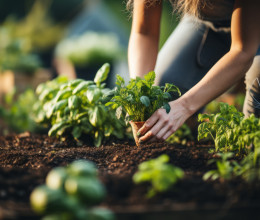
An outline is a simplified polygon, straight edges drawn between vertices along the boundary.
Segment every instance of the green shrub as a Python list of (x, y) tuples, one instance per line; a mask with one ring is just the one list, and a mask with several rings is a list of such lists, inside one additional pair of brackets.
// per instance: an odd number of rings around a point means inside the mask
[(59, 78), (47, 83), (40, 85), (39, 86), (36, 91), (39, 98), (39, 102), (36, 106), (37, 112), (37, 122), (47, 124), (51, 124), (52, 126), (48, 134), (51, 136), (65, 136), (70, 133), (77, 141), (82, 135), (89, 135), (94, 141), (95, 146), (100, 146), (103, 140), (113, 136), (114, 136), (120, 139), (124, 137), (125, 133), (125, 125), (123, 120), (118, 120), (115, 116), (115, 112), (111, 107), (105, 106), (106, 101), (103, 96), (112, 90), (105, 88), (105, 83), (101, 83), (107, 79), (109, 68), (109, 64), (104, 64), (98, 71), (95, 77), (94, 81), (87, 81), (80, 79), (69, 81), (64, 80), (63, 78)]
[(77, 160), (65, 167), (56, 167), (49, 172), (46, 179), (46, 185), (42, 185), (35, 188), (30, 197), (31, 206), (36, 213), (43, 215), (46, 215), (43, 220), (52, 219), (66, 220), (68, 219), (83, 220), (87, 219), (100, 220), (114, 220), (114, 215), (110, 210), (102, 208), (93, 208), (93, 206), (100, 204), (104, 198), (106, 193), (103, 185), (99, 180), (97, 176), (97, 169), (94, 163), (84, 160)]
[(216, 114), (200, 114), (198, 118), (199, 121), (202, 122), (199, 126), (198, 131), (198, 140), (203, 138), (210, 137), (214, 140), (215, 144), (215, 151), (232, 151), (240, 153), (247, 153), (249, 148), (253, 144), (257, 144), (258, 140), (260, 136), (260, 119), (255, 117), (253, 114), (248, 118), (244, 117), (243, 113), (236, 110), (236, 108), (225, 103), (220, 103), (220, 112)]

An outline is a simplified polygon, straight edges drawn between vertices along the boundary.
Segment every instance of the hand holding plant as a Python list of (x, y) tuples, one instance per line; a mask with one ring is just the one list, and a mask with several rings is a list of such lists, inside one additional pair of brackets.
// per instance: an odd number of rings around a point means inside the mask
[[(162, 107), (167, 114), (170, 112), (171, 108), (169, 103), (173, 98), (171, 93), (174, 93), (180, 95), (180, 91), (177, 87), (173, 85), (168, 83), (164, 86), (153, 86), (155, 78), (155, 72), (150, 72), (144, 76), (144, 80), (138, 77), (135, 79), (131, 79), (130, 83), (126, 86), (123, 78), (118, 75), (116, 83), (117, 87), (115, 89), (112, 93), (108, 94), (108, 97), (111, 96), (111, 101), (106, 104), (108, 106), (112, 105), (112, 108), (117, 108), (117, 115), (119, 119), (123, 108), (128, 114), (126, 120), (129, 120), (133, 122), (143, 122), (150, 118), (156, 110)], [(138, 145), (138, 140), (136, 137), (136, 141)]]

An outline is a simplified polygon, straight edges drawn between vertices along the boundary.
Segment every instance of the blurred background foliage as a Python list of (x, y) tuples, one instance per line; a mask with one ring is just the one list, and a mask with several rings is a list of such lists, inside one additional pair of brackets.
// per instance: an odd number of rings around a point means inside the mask
[[(7, 70), (26, 72), (31, 74), (39, 68), (46, 68), (50, 71), (52, 78), (56, 77), (58, 73), (58, 69), (55, 65), (55, 58), (60, 57), (70, 62), (71, 65), (75, 67), (75, 73), (81, 69), (76, 66), (93, 65), (95, 69), (83, 69), (83, 76), (86, 71), (91, 71), (95, 74), (97, 69), (105, 62), (112, 64), (112, 69), (115, 73), (124, 74), (124, 78), (128, 78), (127, 57), (127, 46), (131, 28), (131, 12), (126, 10), (125, 0), (120, 1), (115, 0), (15, 0), (0, 0), (0, 72)], [(28, 90), (21, 94), (14, 93), (15, 88), (1, 98), (1, 87), (0, 89), (0, 134), (4, 123), (5, 131), (21, 132), (27, 130), (32, 132), (41, 130), (35, 123), (33, 119), (33, 110), (31, 107), (37, 101), (33, 90)], [(167, 1), (163, 1), (163, 7), (159, 47), (161, 48), (178, 23), (178, 16), (173, 14), (172, 5)], [(191, 136), (187, 126), (181, 129), (168, 140), (171, 142), (180, 142)], [(210, 103), (206, 108), (206, 112), (211, 113), (215, 113), (220, 105), (218, 100)], [(242, 95), (232, 100), (237, 107), (242, 110), (244, 96)], [(114, 68), (113, 63), (119, 60), (120, 66), (123, 61), (123, 68)], [(96, 31), (98, 26), (100, 26), (100, 30)], [(63, 61), (60, 65), (65, 66)], [(63, 67), (60, 72), (64, 71)]]
[[(117, 60), (124, 61), (123, 69), (113, 68), (115, 72), (118, 71), (124, 72), (125, 76), (128, 76), (127, 63), (127, 46), (131, 28), (131, 12), (126, 10), (125, 0), (120, 1), (116, 0), (47, 0), (0, 0), (0, 73), (6, 70), (29, 73), (33, 78), (33, 74), (39, 68), (47, 68), (51, 73), (52, 77), (56, 77), (58, 71), (54, 61), (57, 54), (66, 59), (76, 66), (86, 64), (99, 68), (104, 62), (108, 62), (112, 63)], [(37, 127), (32, 120), (32, 108), (30, 108), (35, 100), (33, 96), (33, 90), (27, 90), (22, 94), (18, 94), (16, 89), (14, 88), (1, 97), (0, 93), (0, 118), (4, 119), (8, 131), (21, 132), (25, 130), (33, 131)], [(177, 24), (178, 22), (176, 18), (172, 13), (172, 7), (168, 1), (164, 1), (161, 26), (160, 48)], [(101, 26), (105, 30), (96, 32), (90, 28), (92, 24), (92, 27)], [(101, 21), (106, 19), (110, 21)], [(85, 41), (86, 45), (82, 45)], [(12, 92), (16, 90), (16, 94)]]
[[(64, 26), (72, 21), (86, 5), (89, 0), (46, 0), (42, 1), (28, 0), (8, 0), (10, 1), (0, 0), (0, 20), (2, 24), (5, 20), (11, 26), (17, 23), (15, 27), (16, 31), (15, 36), (30, 38), (31, 44), (29, 46), (39, 48), (44, 48), (53, 44), (62, 33), (61, 30), (62, 24)], [(128, 35), (130, 34), (131, 22), (131, 13), (126, 10), (125, 5), (125, 1), (111, 0), (102, 0), (106, 6), (115, 16), (124, 28)], [(164, 1), (161, 28), (161, 38), (160, 45), (162, 46), (169, 35), (176, 26), (178, 22), (175, 15), (173, 15), (171, 6), (168, 1)], [(102, 2), (102, 1), (98, 0), (95, 2)]]

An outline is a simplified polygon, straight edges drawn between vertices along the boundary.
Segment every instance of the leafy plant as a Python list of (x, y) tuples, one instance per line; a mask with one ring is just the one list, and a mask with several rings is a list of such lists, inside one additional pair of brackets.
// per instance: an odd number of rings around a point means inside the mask
[(80, 79), (64, 82), (63, 78), (59, 78), (53, 81), (39, 86), (36, 91), (39, 97), (39, 102), (35, 108), (38, 109), (37, 121), (46, 124), (52, 123), (52, 127), (49, 131), (49, 136), (65, 136), (70, 133), (77, 141), (82, 135), (89, 135), (94, 141), (95, 146), (100, 146), (103, 140), (112, 136), (119, 138), (123, 138), (125, 133), (125, 126), (123, 120), (118, 120), (115, 116), (115, 110), (108, 106), (105, 106), (106, 100), (102, 97), (111, 90), (105, 87), (105, 83), (101, 83), (107, 78), (109, 71), (109, 64), (104, 64), (98, 71), (93, 81), (87, 81)]
[(99, 65), (105, 62), (112, 62), (121, 58), (123, 53), (122, 47), (119, 43), (117, 36), (112, 33), (99, 33), (90, 31), (86, 31), (83, 35), (79, 36), (75, 36), (64, 40), (59, 43), (56, 49), (56, 55), (63, 58), (68, 60), (77, 67), (82, 67), (91, 65), (96, 64), (94, 65)]
[(21, 38), (12, 38), (10, 30), (3, 27), (1, 27), (0, 30), (0, 41), (2, 42), (0, 46), (0, 71), (11, 70), (21, 72), (32, 73), (38, 68), (41, 66), (41, 62), (39, 57), (35, 54), (32, 53), (26, 49), (26, 44), (25, 39)]
[(260, 136), (260, 119), (255, 117), (253, 114), (248, 118), (244, 117), (243, 113), (236, 110), (236, 108), (225, 103), (220, 103), (220, 112), (216, 114), (199, 114), (198, 120), (203, 123), (200, 124), (198, 130), (198, 140), (205, 138), (210, 137), (214, 140), (215, 144), (215, 151), (234, 151), (240, 153), (246, 153), (252, 144), (258, 144), (257, 142)]
[(169, 156), (164, 154), (159, 157), (158, 158), (149, 160), (142, 163), (138, 166), (138, 171), (134, 174), (133, 179), (133, 181), (137, 184), (145, 182), (149, 182), (151, 183), (151, 187), (148, 192), (147, 195), (149, 197), (153, 197), (156, 193), (160, 192), (164, 192), (168, 190), (175, 184), (176, 184), (179, 179), (183, 178), (184, 174), (184, 173), (181, 169), (170, 164), (166, 164), (169, 162)]
[(97, 168), (93, 162), (84, 160), (78, 160), (65, 167), (56, 167), (49, 172), (46, 179), (46, 185), (38, 186), (32, 193), (30, 197), (31, 205), (34, 211), (39, 214), (48, 215), (43, 219), (56, 219), (65, 220), (70, 219), (81, 220), (85, 219), (102, 220), (114, 220), (114, 215), (110, 210), (102, 208), (93, 208), (93, 206), (99, 204), (104, 198), (106, 193), (103, 185), (99, 180), (97, 176)]
[[(215, 180), (221, 178), (219, 179), (229, 180), (234, 177), (240, 177), (246, 181), (247, 182), (259, 181), (260, 179), (260, 149), (259, 144), (254, 148), (254, 150), (250, 152), (245, 156), (243, 160), (239, 161), (234, 158), (233, 159), (234, 154), (230, 152), (224, 153), (220, 153), (216, 154), (221, 157), (220, 158), (209, 161), (209, 163), (216, 163), (217, 169), (215, 170), (211, 170), (204, 174), (203, 179), (206, 180), (210, 179)], [(260, 144), (260, 139), (258, 137), (258, 144), (259, 142)]]
[(16, 92), (14, 91), (9, 93), (5, 95), (4, 99), (5, 101), (3, 106), (0, 106), (0, 117), (5, 123), (7, 127), (6, 133), (7, 132), (16, 132), (18, 133), (26, 131), (35, 132), (39, 131), (43, 128), (37, 124), (34, 120), (34, 113), (32, 107), (37, 101), (37, 97), (32, 89), (27, 89), (26, 91), (18, 96), (17, 99), (15, 98)]
[(184, 145), (190, 140), (194, 140), (194, 138), (192, 134), (191, 130), (187, 124), (184, 124), (175, 132), (166, 140), (167, 142), (172, 144), (175, 143), (180, 143)]
[(230, 161), (230, 159), (235, 155), (231, 152), (226, 152), (228, 153), (219, 153), (216, 155), (220, 157), (220, 159), (213, 159), (208, 162), (210, 163), (214, 163), (215, 161), (217, 168), (217, 170), (211, 170), (204, 174), (203, 179), (203, 180), (207, 180), (210, 179), (215, 180), (219, 178), (225, 179), (227, 180), (231, 179), (234, 175), (234, 167), (238, 167), (239, 166), (237, 162), (234, 160)]
[(173, 85), (168, 83), (164, 86), (153, 86), (155, 78), (155, 72), (150, 72), (142, 79), (139, 77), (130, 80), (129, 84), (125, 87), (125, 82), (123, 78), (117, 75), (116, 86), (112, 93), (107, 95), (111, 97), (111, 101), (106, 104), (108, 106), (112, 106), (112, 108), (117, 108), (117, 115), (119, 119), (122, 112), (122, 107), (129, 115), (127, 119), (134, 121), (145, 121), (158, 109), (162, 107), (169, 113), (170, 109), (168, 102), (172, 100), (171, 92), (176, 93), (180, 96), (180, 92), (177, 87)]
[(248, 182), (259, 181), (260, 179), (260, 139), (258, 136), (258, 144), (254, 146), (254, 151), (251, 152), (241, 161), (240, 166), (239, 166), (235, 169), (235, 173), (237, 176), (241, 176), (244, 180)]
[(64, 24), (55, 23), (51, 17), (49, 9), (54, 4), (54, 0), (40, 1), (42, 0), (37, 0), (32, 2), (32, 6), (30, 10), (24, 18), (18, 20), (12, 15), (8, 16), (6, 20), (4, 21), (3, 26), (11, 32), (11, 39), (23, 39), (25, 43), (24, 45), (26, 50), (29, 52), (35, 51), (36, 53), (41, 51), (45, 51), (54, 47), (64, 34), (65, 26)]
[[(206, 173), (203, 178), (206, 180), (210, 178), (214, 180), (219, 178), (226, 179), (230, 179), (235, 176), (238, 176), (249, 182), (260, 179), (260, 119), (255, 117), (252, 113), (247, 119), (241, 112), (236, 110), (234, 106), (230, 106), (224, 103), (220, 103), (220, 113), (199, 115), (199, 120), (204, 122), (198, 127), (199, 134), (198, 139), (210, 136), (215, 142), (215, 150), (227, 152), (217, 154), (220, 158), (220, 160), (213, 160), (217, 166), (217, 170), (212, 170)], [(230, 160), (234, 155), (236, 153), (243, 153), (244, 159), (240, 161), (234, 159)], [(235, 153), (232, 153), (228, 151), (232, 151)]]

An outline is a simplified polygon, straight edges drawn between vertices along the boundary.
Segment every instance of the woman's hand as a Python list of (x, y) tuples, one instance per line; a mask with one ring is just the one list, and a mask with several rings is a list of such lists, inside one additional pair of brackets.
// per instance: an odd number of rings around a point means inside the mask
[(182, 125), (192, 114), (185, 106), (181, 98), (170, 103), (171, 109), (169, 113), (167, 114), (165, 109), (158, 109), (145, 123), (142, 128), (140, 128), (137, 134), (140, 138), (139, 139), (140, 143), (143, 143), (149, 141), (149, 142), (160, 141), (164, 141)]

